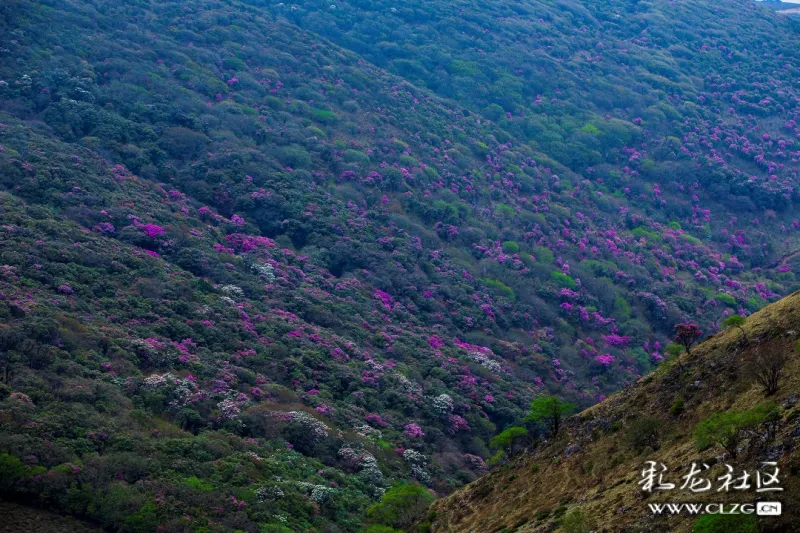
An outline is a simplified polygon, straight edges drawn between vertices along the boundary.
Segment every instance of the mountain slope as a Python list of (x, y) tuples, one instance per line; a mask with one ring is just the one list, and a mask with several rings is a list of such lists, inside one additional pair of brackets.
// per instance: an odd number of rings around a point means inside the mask
[[(795, 293), (752, 315), (743, 326), (747, 341), (735, 327), (711, 337), (676, 362), (672, 362), (602, 402), (567, 420), (560, 436), (523, 454), (433, 505), (433, 532), (551, 531), (577, 508), (589, 517), (598, 531), (691, 531), (696, 518), (655, 517), (649, 512), (648, 503), (782, 501), (783, 517), (758, 517), (759, 531), (797, 531), (798, 483), (800, 428), (797, 421), (800, 414), (800, 357), (797, 344), (800, 337), (800, 293)], [(778, 405), (775, 427), (757, 426), (740, 444), (736, 459), (718, 445), (699, 450), (692, 437), (697, 424), (720, 412), (749, 410), (767, 400)], [(735, 466), (738, 477), (743, 468), (755, 473), (761, 461), (778, 461), (782, 492), (755, 493), (755, 485), (748, 491), (715, 492), (721, 483), (715, 480), (711, 492), (697, 493), (679, 488), (693, 462), (712, 466), (703, 476), (713, 480), (726, 473), (725, 463)], [(788, 358), (777, 394), (765, 398), (762, 388), (746, 370), (749, 362), (760, 353), (771, 358), (786, 354)], [(647, 494), (640, 484), (646, 461), (655, 461), (671, 469), (664, 481), (677, 483), (677, 490)], [(657, 421), (658, 437), (637, 449), (630, 445), (638, 424), (644, 419)]]
[[(602, 0), (590, 2), (578, 0), (480, 3), (467, 0), (450, 3), (344, 1), (332, 8), (312, 2), (295, 3), (253, 2), (365, 56), (376, 64), (445, 96), (497, 123), (516, 140), (536, 146), (561, 163), (613, 183), (612, 169), (622, 171), (623, 165), (641, 173), (650, 182), (697, 180), (706, 193), (723, 185), (731, 199), (700, 195), (700, 203), (713, 210), (717, 201), (731, 209), (744, 204), (738, 196), (747, 195), (762, 209), (775, 209), (798, 192), (790, 165), (780, 166), (788, 155), (774, 150), (785, 123), (795, 119), (797, 94), (790, 79), (797, 68), (797, 52), (792, 43), (796, 23), (748, 0), (724, 2)], [(754, 163), (768, 170), (776, 179), (760, 178)]]
[[(627, 110), (575, 106), (587, 93), (544, 94), (534, 113), (509, 107), (510, 118), (487, 103), (495, 97), (449, 93), (374, 56), (261, 2), (217, 1), (16, 0), (0, 4), (0, 426), (1, 493), (94, 520), (109, 529), (128, 531), (240, 530), (359, 531), (367, 508), (394, 482), (416, 481), (443, 495), (483, 473), (492, 436), (521, 417), (533, 397), (545, 391), (589, 406), (659, 364), (676, 323), (691, 318), (708, 334), (730, 313), (746, 314), (795, 289), (799, 224), (794, 218), (794, 144), (791, 27), (759, 14), (756, 36), (734, 32), (733, 41), (763, 52), (786, 53), (786, 68), (777, 60), (741, 55), (741, 75), (710, 60), (707, 65), (746, 89), (676, 101), (666, 76), (657, 104), (640, 94)], [(611, 99), (626, 73), (590, 67), (579, 62), (553, 71), (547, 83), (566, 91), (572, 72), (592, 73), (592, 95)], [(547, 8), (559, 21), (539, 48), (586, 45), (571, 15)], [(457, 55), (448, 38), (411, 16), (406, 27), (434, 40), (404, 53), (426, 62), (432, 47)], [(720, 132), (704, 133), (717, 109), (697, 104), (708, 97), (730, 98), (734, 106)], [(653, 76), (662, 70), (654, 48), (637, 42), (630, 59)], [(518, 28), (496, 43), (504, 58), (535, 19), (521, 11)], [(701, 153), (712, 141), (733, 145), (709, 175)], [(471, 10), (476, 17), (507, 10), (506, 4), (488, 2)], [(721, 25), (741, 26), (743, 19), (726, 7)], [(483, 81), (454, 81), (484, 94)], [(759, 64), (770, 69), (756, 86)], [(710, 22), (697, 32), (718, 32)]]

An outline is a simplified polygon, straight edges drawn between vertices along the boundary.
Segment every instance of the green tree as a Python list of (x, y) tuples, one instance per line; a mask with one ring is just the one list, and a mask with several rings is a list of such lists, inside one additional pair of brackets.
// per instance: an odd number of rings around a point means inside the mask
[(504, 430), (490, 440), (490, 445), (491, 447), (505, 451), (510, 451), (516, 441), (529, 434), (526, 428), (515, 426)]
[(0, 493), (12, 490), (14, 487), (16, 481), (21, 478), (24, 472), (24, 467), (21, 461), (17, 458), (6, 453), (0, 453)]
[(736, 314), (728, 317), (722, 322), (723, 327), (728, 328), (734, 327), (738, 328), (742, 335), (742, 337), (747, 344), (748, 340), (747, 335), (742, 325), (745, 323), (745, 318), (740, 315)]
[(392, 527), (398, 529), (404, 529), (412, 525), (424, 516), (427, 508), (435, 497), (425, 488), (416, 484), (401, 484), (387, 491), (378, 503), (371, 506), (367, 511), (367, 519), (372, 524)]
[(577, 408), (575, 404), (561, 400), (552, 396), (539, 396), (533, 400), (530, 406), (528, 415), (525, 420), (545, 424), (548, 429), (549, 434), (554, 437), (558, 434), (562, 419)]
[(696, 425), (694, 431), (695, 443), (699, 449), (705, 449), (715, 445), (721, 445), (734, 459), (737, 455), (739, 445), (749, 431), (753, 431), (765, 422), (774, 421), (778, 415), (778, 406), (771, 402), (766, 402), (746, 411), (730, 411), (718, 413)]

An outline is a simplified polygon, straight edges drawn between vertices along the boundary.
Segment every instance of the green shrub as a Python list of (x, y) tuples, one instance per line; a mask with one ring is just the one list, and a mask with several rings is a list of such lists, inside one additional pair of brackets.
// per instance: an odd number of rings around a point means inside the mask
[(279, 161), (285, 166), (296, 168), (306, 168), (310, 166), (312, 162), (311, 155), (307, 152), (305, 148), (296, 144), (282, 148), (278, 154)]
[(516, 440), (527, 435), (528, 433), (527, 429), (518, 426), (514, 426), (506, 429), (494, 437), (490, 441), (490, 446), (497, 449), (506, 449), (511, 447)]
[(661, 236), (655, 232), (649, 231), (642, 227), (634, 228), (631, 233), (635, 236), (639, 238), (643, 237), (650, 241), (654, 243), (659, 243), (663, 240)]
[(515, 292), (511, 288), (507, 286), (503, 283), (498, 280), (492, 279), (485, 279), (484, 281), (488, 288), (492, 289), (495, 292), (512, 300), (516, 298)]
[(336, 114), (331, 111), (327, 110), (319, 109), (313, 109), (312, 112), (313, 119), (323, 123), (331, 123), (336, 122), (337, 118)]
[(718, 413), (696, 425), (694, 432), (695, 443), (701, 451), (715, 445), (720, 445), (725, 448), (732, 457), (736, 458), (738, 446), (742, 439), (744, 431), (754, 429), (768, 421), (775, 420), (779, 415), (778, 405), (771, 402), (766, 402), (746, 411), (730, 411)]
[(551, 274), (552, 279), (554, 280), (559, 287), (566, 288), (575, 289), (577, 286), (575, 281), (570, 276), (559, 271), (553, 271)]
[(373, 525), (364, 531), (364, 533), (403, 533), (402, 531), (388, 526), (378, 525)]
[(150, 501), (145, 503), (135, 512), (124, 518), (124, 531), (132, 533), (148, 533), (156, 530), (159, 522), (156, 512), (156, 506), (154, 502)]
[(497, 203), (497, 215), (501, 217), (511, 217), (515, 216), (515, 212), (514, 208), (506, 204), (502, 203)]
[(6, 453), (0, 453), (0, 492), (10, 491), (14, 488), (16, 481), (22, 477), (24, 472), (24, 467), (21, 461), (17, 458)]
[(715, 299), (719, 302), (723, 304), (736, 307), (737, 303), (735, 298), (729, 294), (720, 292), (715, 295)]
[(625, 320), (629, 318), (631, 314), (631, 309), (627, 301), (623, 297), (619, 295), (615, 295), (613, 311), (613, 316), (619, 319)]
[(365, 164), (369, 164), (370, 160), (368, 155), (358, 150), (349, 149), (344, 152), (344, 160), (348, 162), (354, 163)]
[(520, 248), (516, 242), (512, 241), (507, 241), (502, 243), (502, 248), (504, 253), (509, 254), (515, 254), (519, 252)]
[(195, 490), (201, 492), (209, 492), (213, 490), (213, 485), (210, 483), (202, 480), (195, 476), (191, 476), (185, 480), (185, 484)]
[(625, 437), (626, 443), (633, 450), (638, 452), (647, 447), (657, 450), (660, 446), (661, 430), (663, 422), (657, 418), (644, 417), (636, 420), (629, 426)]
[(695, 237), (685, 233), (681, 235), (681, 238), (686, 241), (695, 246), (699, 246), (703, 243), (702, 242), (701, 240)]
[(409, 527), (425, 515), (427, 508), (435, 498), (426, 488), (416, 484), (401, 484), (387, 491), (382, 497), (380, 502), (373, 505), (367, 510), (367, 520), (375, 525), (380, 525), (403, 529)]
[(755, 533), (758, 529), (757, 520), (754, 515), (742, 515), (744, 514), (730, 515), (710, 514), (703, 516), (695, 522), (692, 531), (694, 533)]
[(673, 416), (678, 416), (683, 413), (685, 409), (684, 402), (683, 398), (677, 398), (672, 404), (669, 409), (669, 413)]
[(551, 263), (555, 260), (555, 256), (553, 252), (548, 247), (538, 246), (533, 249), (533, 255), (536, 260), (545, 263)]
[(490, 466), (495, 466), (502, 463), (506, 457), (504, 451), (500, 450), (489, 458), (486, 462)]
[(529, 413), (525, 420), (544, 423), (552, 436), (557, 435), (562, 419), (576, 409), (576, 405), (552, 396), (539, 396), (532, 401), (529, 409)]
[(561, 522), (561, 527), (565, 533), (589, 533), (595, 529), (596, 527), (595, 521), (584, 511), (580, 509), (573, 509), (565, 515)]

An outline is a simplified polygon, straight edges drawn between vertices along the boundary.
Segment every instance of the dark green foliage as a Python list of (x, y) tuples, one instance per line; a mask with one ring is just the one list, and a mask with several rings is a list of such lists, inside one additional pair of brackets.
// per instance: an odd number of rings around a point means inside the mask
[(403, 484), (388, 490), (382, 497), (380, 502), (375, 504), (367, 510), (367, 520), (377, 525), (388, 526), (403, 530), (407, 528), (425, 516), (428, 506), (435, 498), (424, 488), (415, 484)]
[(555, 282), (559, 287), (563, 287), (572, 289), (576, 289), (576, 284), (574, 280), (569, 276), (561, 272), (553, 271), (551, 274), (551, 276)]
[(22, 462), (17, 458), (6, 453), (0, 453), (0, 492), (6, 492), (11, 490), (24, 473), (24, 468)]
[(729, 411), (722, 413), (717, 413), (708, 419), (697, 424), (694, 430), (694, 436), (697, 447), (702, 450), (714, 445), (720, 445), (733, 457), (737, 457), (739, 445), (745, 437), (744, 432), (748, 430), (754, 430), (763, 424), (772, 421), (779, 416), (780, 411), (777, 404), (766, 402), (746, 411)]
[(516, 298), (514, 291), (499, 280), (488, 279), (484, 281), (488, 287), (500, 295), (504, 296), (512, 300)]
[(551, 436), (556, 437), (563, 418), (574, 411), (577, 407), (574, 403), (567, 402), (552, 396), (539, 396), (533, 400), (529, 408), (529, 413), (526, 420), (544, 424)]
[(595, 529), (594, 522), (588, 513), (580, 509), (573, 509), (565, 514), (560, 523), (561, 527), (565, 533), (589, 533)]
[(514, 442), (528, 435), (528, 430), (522, 427), (515, 426), (506, 429), (491, 439), (490, 444), (492, 447), (503, 450), (511, 448), (513, 446)]
[(672, 404), (669, 409), (669, 413), (673, 416), (680, 416), (685, 409), (684, 400), (681, 398), (677, 398)]
[(388, 526), (380, 525), (373, 525), (366, 529), (364, 533), (402, 533), (402, 531)]
[(516, 242), (512, 241), (505, 241), (502, 246), (505, 253), (512, 254), (518, 253), (520, 249), (519, 245)]
[(711, 514), (709, 515), (704, 515), (695, 522), (692, 529), (692, 533), (754, 533), (758, 531), (758, 523), (755, 516), (742, 514), (728, 515)]
[(743, 327), (745, 320), (742, 316), (737, 314), (727, 317), (722, 323), (723, 327), (727, 328), (734, 327), (738, 329), (741, 333), (744, 341), (747, 342), (747, 336), (745, 331)]
[(630, 448), (637, 452), (649, 447), (653, 450), (657, 450), (660, 446), (662, 429), (664, 422), (655, 418), (645, 417), (634, 420), (629, 426), (626, 432), (625, 441)]

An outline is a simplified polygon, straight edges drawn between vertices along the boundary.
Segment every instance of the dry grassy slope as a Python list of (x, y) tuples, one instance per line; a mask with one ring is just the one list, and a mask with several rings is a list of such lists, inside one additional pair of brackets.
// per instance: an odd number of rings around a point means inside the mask
[[(800, 291), (767, 307), (746, 320), (745, 328), (749, 342), (745, 345), (738, 330), (725, 331), (712, 336), (681, 358), (682, 371), (675, 362), (665, 365), (632, 386), (571, 418), (557, 440), (538, 447), (434, 504), (434, 532), (541, 532), (558, 530), (558, 517), (578, 506), (597, 520), (598, 531), (623, 531), (690, 532), (694, 519), (655, 519), (650, 516), (646, 502), (715, 501), (755, 501), (756, 492), (702, 496), (680, 491), (656, 494), (647, 499), (638, 484), (645, 460), (662, 461), (671, 468), (673, 477), (685, 474), (692, 462), (720, 457), (724, 450), (716, 447), (698, 453), (691, 437), (695, 424), (718, 411), (747, 409), (765, 400), (760, 387), (742, 368), (744, 361), (758, 349), (791, 353), (779, 390), (773, 398), (783, 409), (777, 438), (770, 442), (751, 442), (736, 461), (741, 468), (751, 468), (769, 457), (779, 460), (784, 491), (777, 499), (784, 500), (784, 519), (760, 518), (759, 528), (770, 531), (800, 531), (800, 376), (800, 358), (794, 350), (800, 334)], [(634, 453), (625, 443), (626, 429), (639, 416), (656, 417), (664, 422), (660, 449)], [(670, 407), (677, 398), (683, 398), (686, 410), (678, 416), (670, 414)], [(713, 478), (722, 474), (723, 465), (712, 466)]]

